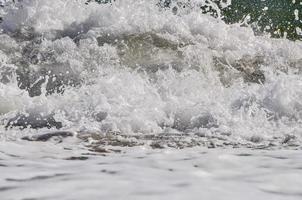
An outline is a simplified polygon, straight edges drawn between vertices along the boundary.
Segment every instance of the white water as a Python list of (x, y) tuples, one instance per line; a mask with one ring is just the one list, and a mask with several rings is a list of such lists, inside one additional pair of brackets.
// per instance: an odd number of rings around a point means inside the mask
[[(14, 149), (14, 141), (19, 141), (20, 137), (54, 131), (44, 128), (37, 130), (29, 127), (22, 130), (18, 127), (7, 128), (8, 121), (22, 114), (29, 116), (53, 116), (54, 120), (62, 124), (62, 130), (72, 131), (80, 138), (86, 134), (94, 134), (102, 136), (106, 134), (137, 135), (178, 134), (185, 133), (193, 137), (182, 138), (183, 143), (195, 145), (194, 140), (202, 140), (199, 144), (218, 143), (213, 146), (224, 146), (225, 141), (231, 145), (288, 147), (301, 148), (302, 124), (302, 79), (301, 75), (302, 63), (302, 42), (283, 39), (272, 39), (267, 36), (255, 36), (250, 28), (224, 24), (221, 20), (202, 14), (195, 8), (181, 11), (176, 15), (169, 10), (161, 9), (156, 5), (157, 1), (138, 0), (118, 1), (113, 4), (99, 5), (92, 3), (85, 5), (85, 1), (77, 0), (70, 1), (24, 0), (18, 3), (9, 5), (0, 10), (3, 16), (0, 39), (0, 126), (1, 152), (6, 153), (5, 144), (9, 142), (8, 149)], [(22, 149), (29, 152), (33, 143), (28, 141)], [(84, 142), (99, 144), (95, 136)], [(260, 79), (255, 81), (255, 73), (263, 73)], [(29, 92), (20, 88), (30, 86)], [(50, 152), (46, 151), (44, 157), (48, 156)], [(61, 89), (62, 93), (52, 92)], [(141, 143), (135, 139), (135, 144)], [(16, 173), (12, 170), (7, 173)]]
[[(202, 148), (197, 148), (178, 150), (173, 149), (159, 150), (152, 150), (139, 147), (131, 148), (120, 154), (110, 154), (106, 156), (101, 154), (93, 155), (84, 155), (88, 151), (72, 146), (70, 150), (64, 150), (61, 144), (32, 143), (31, 145), (19, 143), (0, 143), (0, 157), (6, 160), (1, 161), (0, 197), (4, 200), (35, 199), (123, 199), (211, 199), (219, 200), (230, 199), (253, 199), (296, 200), (301, 199), (301, 178), (302, 161), (301, 152), (284, 150), (276, 151), (258, 151), (243, 149), (220, 149), (210, 150)], [(24, 147), (28, 151), (23, 151)]]
[[(233, 136), (248, 137), (256, 134), (262, 137), (290, 134), (300, 136), (301, 124), (301, 77), (299, 73), (301, 67), (302, 51), (302, 43), (279, 39), (271, 39), (267, 37), (255, 37), (250, 28), (243, 28), (238, 25), (227, 26), (221, 21), (193, 10), (187, 14), (179, 16), (167, 11), (160, 10), (153, 1), (119, 1), (113, 5), (101, 5), (91, 4), (84, 6), (82, 1), (34, 1), (30, 0), (17, 4), (17, 8), (8, 7), (1, 26), (4, 32), (1, 36), (1, 71), (12, 71), (11, 82), (1, 84), (1, 118), (6, 119), (16, 112), (34, 112), (55, 113), (55, 118), (63, 123), (65, 129), (80, 130), (78, 129), (92, 130), (115, 131), (125, 133), (156, 133), (165, 132), (165, 127), (174, 127), (181, 130), (199, 128), (205, 126), (211, 131), (222, 132), (229, 131)], [(22, 58), (33, 75), (28, 78), (33, 82), (39, 78), (39, 73), (50, 71), (66, 80), (73, 79), (76, 83), (81, 82), (78, 87), (65, 89), (64, 94), (42, 95), (38, 97), (30, 98), (27, 92), (18, 88), (14, 71), (25, 66), (19, 63)], [(263, 84), (242, 82), (242, 75), (233, 67), (235, 63), (240, 63), (243, 67), (252, 68), (260, 67), (264, 72), (266, 80)], [(152, 38), (148, 41), (146, 37), (154, 37), (153, 34), (165, 41), (164, 48), (152, 45)], [(92, 116), (94, 112), (107, 112), (107, 118), (100, 123), (95, 121)], [(215, 127), (206, 126), (199, 119), (205, 115), (215, 119)], [(72, 40), (80, 31), (86, 31), (79, 37), (78, 46)], [(104, 38), (105, 44), (101, 47), (96, 42), (98, 37)], [(34, 39), (42, 35), (42, 41), (32, 45)], [(29, 46), (23, 56), (21, 50), (25, 45)], [(120, 47), (124, 38), (128, 39), (124, 47)], [(225, 73), (223, 83), (218, 73)], [(147, 69), (145, 74), (137, 68)], [(217, 62), (223, 62), (219, 67)], [(179, 121), (179, 128), (175, 124)], [(173, 65), (178, 71), (172, 69)], [(111, 43), (106, 44), (106, 39)]]

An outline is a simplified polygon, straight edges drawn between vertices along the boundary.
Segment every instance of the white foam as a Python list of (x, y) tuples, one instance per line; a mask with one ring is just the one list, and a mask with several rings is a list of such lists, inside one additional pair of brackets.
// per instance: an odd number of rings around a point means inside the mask
[[(67, 88), (63, 94), (56, 94), (31, 98), (18, 88), (17, 84), (1, 85), (1, 105), (0, 109), (2, 114), (13, 113), (23, 110), (46, 110), (47, 113), (56, 113), (56, 119), (62, 121), (65, 129), (113, 131), (128, 133), (155, 133), (164, 132), (166, 126), (183, 131), (205, 128), (217, 132), (231, 131), (232, 135), (247, 137), (258, 135), (271, 138), (275, 135), (294, 134), (300, 137), (302, 106), (299, 102), (302, 94), (300, 87), (302, 81), (300, 77), (302, 53), (302, 43), (298, 41), (294, 42), (283, 39), (272, 39), (266, 36), (256, 37), (250, 28), (245, 28), (238, 25), (226, 25), (222, 21), (203, 14), (194, 9), (182, 15), (175, 15), (169, 11), (163, 11), (156, 6), (156, 1), (137, 0), (133, 1), (118, 1), (111, 5), (84, 4), (85, 1), (70, 1), (24, 0), (12, 7), (8, 7), (1, 28), (5, 30), (1, 37), (5, 37), (14, 42), (1, 46), (1, 56), (6, 59), (0, 65), (5, 62), (20, 67), (15, 60), (22, 57), (20, 49), (29, 44), (13, 34), (23, 29), (37, 37), (44, 36), (43, 41), (35, 47), (42, 57), (51, 54), (53, 60), (36, 64), (30, 63), (29, 67), (39, 73), (41, 68), (56, 71), (68, 79), (72, 71), (75, 79), (81, 82), (80, 86)], [(158, 66), (171, 66), (156, 72), (141, 72), (134, 64), (124, 63), (121, 57), (121, 38), (126, 39), (136, 34), (139, 38), (144, 36), (154, 34), (168, 41), (170, 45), (184, 43), (184, 47), (178, 49), (181, 55), (177, 64), (178, 70), (173, 70), (172, 66), (177, 50), (164, 51), (152, 44), (147, 48), (143, 49), (141, 53), (152, 51), (150, 60), (146, 57), (140, 60), (142, 68), (158, 68)], [(232, 67), (236, 62), (248, 67), (255, 67), (257, 61), (264, 72), (267, 80), (262, 84), (248, 83), (243, 81), (243, 77)], [(217, 69), (217, 59), (222, 62), (230, 83), (227, 87), (220, 80), (221, 69)], [(101, 46), (97, 45), (97, 37), (111, 36), (117, 40)], [(93, 116), (96, 112), (105, 112), (109, 115), (101, 122), (96, 121)], [(82, 38), (76, 46), (72, 39), (82, 30)], [(212, 126), (206, 124), (208, 119), (213, 121)], [(14, 55), (7, 49), (16, 49)], [(40, 102), (38, 109), (35, 102)]]

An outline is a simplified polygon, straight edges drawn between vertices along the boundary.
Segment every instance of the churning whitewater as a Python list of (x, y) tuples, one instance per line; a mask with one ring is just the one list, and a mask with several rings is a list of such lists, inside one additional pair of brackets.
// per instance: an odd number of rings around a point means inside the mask
[[(274, 39), (267, 34), (257, 32), (244, 21), (239, 24), (225, 24), (220, 9), (229, 5), (232, 1), (188, 0), (179, 1), (159, 0), (106, 0), (102, 1), (82, 0), (0, 0), (0, 200), (39, 199), (43, 200), (108, 199), (194, 199), (233, 200), (252, 199), (301, 200), (302, 177), (302, 42), (285, 39)], [(205, 5), (216, 11), (215, 18), (209, 14), (202, 14), (200, 8)], [(297, 22), (302, 12), (295, 10), (295, 22)]]
[(85, 1), (45, 0), (25, 0), (12, 3), (6, 1), (1, 11), (2, 18), (0, 40), (0, 140), (14, 140), (22, 138), (33, 140), (32, 136), (42, 133), (47, 133), (43, 140), (55, 136), (67, 136), (72, 133), (82, 138), (104, 139), (108, 134), (126, 139), (132, 135), (138, 145), (137, 139), (165, 140), (171, 138), (183, 137), (183, 145), (204, 145), (209, 138), (221, 139), (220, 145), (254, 145), (258, 144), (272, 146), (300, 146), (302, 133), (302, 75), (302, 42), (283, 39), (272, 39), (267, 35), (255, 36), (251, 28), (239, 24), (227, 25), (221, 19), (200, 13), (197, 5), (205, 1), (191, 1), (190, 7), (171, 9), (161, 7), (157, 1), (141, 0), (118, 1), (106, 4), (89, 3), (85, 6)]

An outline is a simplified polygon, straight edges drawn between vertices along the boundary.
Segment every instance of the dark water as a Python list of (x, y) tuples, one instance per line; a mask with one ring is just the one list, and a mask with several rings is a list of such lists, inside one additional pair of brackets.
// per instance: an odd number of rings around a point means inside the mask
[[(253, 27), (256, 32), (261, 33), (265, 32), (270, 33), (272, 37), (285, 37), (292, 40), (302, 40), (302, 34), (297, 31), (297, 28), (302, 28), (302, 2), (299, 0), (294, 1), (286, 0), (271, 0), (267, 1), (263, 0), (233, 0), (229, 6), (222, 8), (221, 3), (225, 2), (225, 0), (213, 0), (213, 2), (219, 6), (222, 12), (222, 17), (226, 23), (239, 23), (245, 21)], [(207, 6), (202, 7), (204, 13), (209, 13), (215, 16), (216, 12), (214, 9), (210, 9), (206, 10)]]
[(261, 32), (268, 32), (274, 37), (286, 37), (293, 40), (302, 40), (302, 35), (298, 33), (297, 28), (302, 28), (302, 1), (298, 0), (294, 1), (286, 0), (271, 0), (267, 1), (259, 0), (234, 0), (231, 5), (223, 10), (224, 20), (228, 23), (242, 22), (248, 15), (250, 17), (249, 24), (253, 24), (256, 29)]

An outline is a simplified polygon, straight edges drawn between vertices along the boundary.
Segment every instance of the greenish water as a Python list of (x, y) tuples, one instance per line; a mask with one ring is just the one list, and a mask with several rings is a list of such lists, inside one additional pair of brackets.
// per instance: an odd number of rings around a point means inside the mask
[(227, 23), (231, 23), (242, 22), (245, 18), (250, 25), (251, 23), (256, 31), (264, 32), (268, 32), (274, 37), (286, 37), (293, 40), (302, 39), (302, 33), (300, 32), (302, 28), (302, 0), (296, 0), (294, 1), (290, 0), (233, 0), (231, 5), (229, 7), (222, 9), (223, 13), (224, 19)]
[[(293, 40), (302, 40), (302, 0), (232, 0), (231, 5), (225, 7), (221, 5), (228, 1), (224, 0), (206, 0), (204, 5), (200, 6), (202, 12), (206, 14), (210, 14), (218, 18), (217, 10), (215, 10), (212, 6), (214, 2), (220, 9), (222, 16), (221, 16), (226, 23), (241, 23), (252, 26), (256, 34), (267, 33), (271, 34), (272, 37), (278, 37), (276, 38), (284, 37)], [(165, 7), (169, 7), (173, 4), (174, 0), (160, 0), (160, 5)], [(185, 6), (182, 3), (181, 6)], [(186, 1), (189, 2), (190, 0)]]

